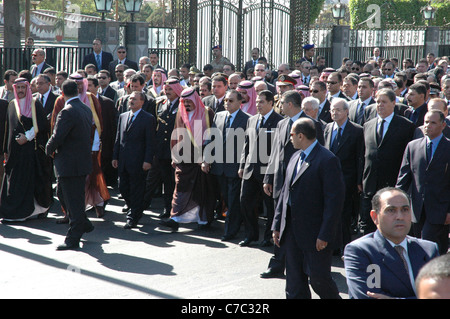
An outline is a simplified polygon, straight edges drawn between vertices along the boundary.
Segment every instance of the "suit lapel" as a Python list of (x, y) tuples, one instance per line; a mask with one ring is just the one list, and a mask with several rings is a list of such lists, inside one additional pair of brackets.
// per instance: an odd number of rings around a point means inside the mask
[(351, 133), (352, 129), (352, 125), (350, 122), (350, 120), (348, 120), (342, 133), (341, 139), (339, 142), (338, 149), (337, 147), (336, 153), (338, 153), (342, 146), (343, 145), (345, 144)]
[[(314, 160), (319, 150), (319, 143), (317, 143), (310, 153), (305, 159), (299, 170), (296, 175), (294, 179), (291, 183), (291, 185), (295, 184), (299, 179), (305, 172), (310, 166), (311, 164)], [(300, 152), (299, 155), (300, 157)]]

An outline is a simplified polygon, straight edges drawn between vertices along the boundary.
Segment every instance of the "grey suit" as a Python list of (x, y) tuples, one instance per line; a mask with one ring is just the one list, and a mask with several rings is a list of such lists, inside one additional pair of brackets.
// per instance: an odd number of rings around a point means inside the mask
[(85, 212), (85, 184), (86, 176), (92, 171), (91, 142), (92, 118), (92, 113), (89, 107), (80, 101), (78, 97), (69, 101), (63, 109), (58, 114), (53, 133), (46, 146), (46, 154), (51, 156), (54, 152), (54, 163), (58, 180), (58, 196), (63, 207), (69, 215), (70, 225), (65, 241), (68, 245), (78, 243), (83, 233), (92, 230), (93, 226), (88, 219)]

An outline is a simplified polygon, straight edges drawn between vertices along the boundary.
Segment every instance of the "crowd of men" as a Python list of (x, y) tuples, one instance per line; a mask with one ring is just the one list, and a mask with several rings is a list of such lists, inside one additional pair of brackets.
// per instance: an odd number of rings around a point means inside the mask
[[(128, 58), (125, 46), (117, 47), (117, 59), (102, 49), (101, 39), (94, 39), (92, 53), (85, 57), (79, 70), (71, 75), (45, 63), (45, 49), (34, 49), (32, 56), (33, 65), (30, 70), (7, 70), (4, 75), (5, 85), (0, 88), (0, 128), (3, 159), (0, 216), (3, 223), (23, 221), (33, 216), (44, 219), (54, 201), (52, 183), (57, 182), (57, 195), (64, 215), (57, 223), (70, 223), (66, 241), (58, 249), (77, 249), (82, 234), (94, 230), (84, 211), (93, 207), (98, 217), (103, 217), (110, 195), (107, 186), (118, 188), (126, 214), (125, 229), (135, 228), (158, 193), (162, 191), (164, 202), (160, 225), (177, 231), (181, 223), (198, 223), (200, 228), (208, 227), (215, 219), (224, 219), (223, 241), (235, 240), (243, 226), (245, 237), (239, 239), (239, 246), (274, 246), (274, 254), (261, 278), (286, 277), (286, 297), (291, 298), (310, 298), (309, 283), (321, 298), (339, 298), (339, 292), (330, 275), (332, 255), (343, 256), (348, 276), (349, 295), (354, 298), (416, 297), (415, 278), (422, 264), (438, 255), (447, 254), (450, 217), (450, 118), (447, 113), (450, 102), (449, 57), (435, 57), (432, 53), (416, 62), (406, 58), (400, 66), (397, 58), (384, 56), (377, 47), (373, 57), (363, 62), (345, 58), (338, 69), (328, 68), (324, 57), (315, 55), (314, 45), (304, 45), (304, 56), (292, 66), (283, 63), (273, 70), (255, 47), (241, 72), (224, 56), (220, 45), (213, 47), (213, 60), (201, 70), (189, 64), (167, 70), (159, 64), (158, 52), (153, 52), (135, 62)], [(403, 263), (399, 255), (390, 255), (395, 248), (386, 246), (386, 242), (397, 244), (406, 240), (421, 257), (417, 266), (415, 256), (406, 254), (406, 271), (398, 283), (387, 274), (375, 290), (367, 289), (367, 265), (388, 263), (381, 257), (388, 256), (391, 260), (384, 272), (396, 275)], [(259, 216), (266, 216), (264, 235), (259, 236)], [(375, 249), (381, 255), (369, 260)]]

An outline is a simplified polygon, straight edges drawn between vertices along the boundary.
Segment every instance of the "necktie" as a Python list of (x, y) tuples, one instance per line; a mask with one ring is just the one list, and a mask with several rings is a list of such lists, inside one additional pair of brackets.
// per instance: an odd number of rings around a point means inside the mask
[(398, 245), (394, 246), (394, 248), (400, 256), (403, 262), (405, 269), (409, 276), (409, 272), (408, 265), (403, 253), (404, 249), (402, 246)]
[(220, 103), (218, 99), (215, 99), (215, 110), (217, 111), (219, 106), (219, 102)]
[(101, 70), (101, 65), (100, 56), (98, 53), (96, 56), (96, 61), (98, 69), (99, 70)]
[(361, 125), (363, 121), (364, 111), (365, 104), (361, 102), (359, 106), (359, 108), (356, 120), (358, 124), (360, 124)]
[(427, 143), (426, 153), (427, 157), (427, 164), (429, 164), (432, 158), (432, 142), (430, 141), (431, 142)]
[(377, 144), (380, 145), (383, 138), (384, 126), (385, 121), (384, 118), (381, 122), (381, 123), (377, 132)]
[(293, 123), (292, 119), (290, 119), (289, 122), (287, 132), (286, 143), (289, 142), (290, 138), (289, 140), (291, 130)]
[(298, 160), (295, 165), (291, 180), (291, 185), (294, 180), (297, 174), (300, 167), (301, 167), (306, 156), (307, 155), (303, 152), (302, 151)]
[(227, 117), (226, 122), (224, 127), (223, 138), (224, 144), (226, 139), (227, 133), (227, 129), (230, 128), (231, 120), (232, 116), (229, 114)]
[(130, 114), (127, 124), (126, 129), (128, 130), (132, 123), (133, 122), (134, 114)]
[(338, 131), (335, 137), (331, 147), (331, 151), (334, 153), (336, 153), (338, 147), (340, 142), (342, 132), (342, 128), (340, 126), (338, 130)]
[(264, 116), (261, 116), (259, 122), (258, 128), (262, 128), (264, 124)]

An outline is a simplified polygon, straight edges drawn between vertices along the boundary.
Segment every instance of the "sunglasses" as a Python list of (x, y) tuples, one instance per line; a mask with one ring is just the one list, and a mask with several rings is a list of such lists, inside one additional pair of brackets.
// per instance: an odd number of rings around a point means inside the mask
[(309, 92), (311, 93), (315, 93), (315, 94), (319, 92), (319, 90), (314, 90), (310, 89)]
[(97, 77), (97, 79), (106, 79), (108, 77), (102, 76), (101, 77)]
[(126, 53), (126, 51), (117, 51), (117, 53), (122, 54)]
[(388, 68), (390, 69), (382, 69), (385, 71), (391, 71), (393, 69)]
[(351, 70), (354, 70), (359, 71), (361, 69), (359, 68), (351, 68)]

